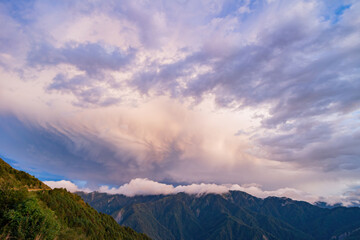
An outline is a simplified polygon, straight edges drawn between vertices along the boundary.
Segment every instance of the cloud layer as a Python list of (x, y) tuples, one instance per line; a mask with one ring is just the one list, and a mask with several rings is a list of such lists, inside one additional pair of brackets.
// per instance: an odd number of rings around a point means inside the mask
[(15, 160), (26, 170), (60, 175), (67, 179), (87, 181), (89, 187), (101, 185), (122, 186), (124, 190), (136, 193), (131, 184), (136, 179), (152, 179), (158, 182), (184, 183), (196, 189), (191, 183), (239, 184), (256, 183), (262, 185), (265, 191), (293, 189), (319, 196), (347, 196), (358, 199), (360, 164), (359, 160), (360, 128), (360, 5), (358, 1), (282, 0), (267, 1), (263, 0), (139, 1), (71, 1), (49, 2), (33, 0), (29, 1), (1, 1), (0, 6), (0, 19), (3, 24), (0, 39), (0, 154)]
[(81, 191), (86, 192), (96, 191), (111, 194), (121, 194), (130, 197), (141, 195), (143, 196), (148, 195), (170, 195), (180, 193), (184, 193), (192, 195), (215, 194), (225, 194), (231, 191), (242, 191), (260, 198), (264, 198), (272, 196), (281, 197), (286, 197), (300, 201), (306, 201), (312, 203), (321, 202), (325, 202), (330, 205), (341, 204), (345, 206), (360, 206), (360, 203), (357, 197), (359, 192), (357, 191), (348, 192), (340, 196), (329, 196), (325, 198), (310, 194), (300, 190), (292, 188), (285, 188), (269, 191), (263, 190), (261, 186), (256, 184), (246, 184), (242, 185), (234, 184), (208, 184), (204, 183), (187, 185), (180, 185), (176, 186), (157, 182), (147, 179), (136, 178), (125, 184), (117, 188), (115, 187), (110, 188), (110, 187), (103, 185), (96, 189), (80, 188), (70, 181), (60, 180), (62, 181), (45, 181), (45, 183), (52, 188), (66, 188), (68, 191), (73, 192)]

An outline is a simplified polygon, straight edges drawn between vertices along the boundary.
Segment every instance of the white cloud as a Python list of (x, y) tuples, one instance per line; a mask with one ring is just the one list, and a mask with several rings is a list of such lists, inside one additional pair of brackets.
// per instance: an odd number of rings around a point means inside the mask
[(105, 192), (111, 194), (122, 194), (131, 197), (137, 195), (147, 195), (174, 194), (182, 192), (189, 194), (203, 194), (210, 193), (221, 194), (229, 191), (229, 188), (223, 185), (212, 184), (208, 184), (200, 183), (202, 184), (180, 185), (175, 187), (172, 185), (160, 183), (147, 179), (137, 178), (132, 180), (128, 183), (123, 185), (118, 188), (110, 188), (107, 186), (101, 186), (99, 189), (100, 192)]
[(100, 192), (104, 192), (112, 194), (122, 194), (127, 196), (144, 195), (148, 195), (169, 194), (173, 194), (174, 192), (174, 188), (172, 185), (168, 185), (160, 183), (151, 180), (145, 179), (137, 178), (132, 180), (128, 183), (123, 185), (118, 188), (110, 188), (107, 186), (101, 186), (99, 189)]
[(70, 181), (65, 180), (62, 180), (58, 181), (44, 181), (44, 183), (53, 189), (56, 188), (64, 188), (71, 192), (83, 191), (84, 192), (90, 192), (92, 191), (88, 188), (80, 188), (76, 185)]
[(234, 184), (208, 184), (204, 183), (187, 185), (181, 185), (174, 187), (173, 185), (160, 183), (147, 179), (136, 178), (118, 188), (110, 188), (107, 186), (101, 186), (98, 191), (113, 194), (122, 194), (130, 197), (138, 195), (143, 195), (176, 194), (182, 192), (189, 194), (210, 194), (208, 193), (221, 194), (231, 191), (242, 191), (260, 198), (265, 198), (269, 196), (286, 197), (296, 200), (307, 201), (313, 203), (319, 200), (319, 197), (310, 194), (303, 191), (292, 188), (281, 188), (277, 190), (269, 191), (263, 190), (260, 185), (254, 184), (246, 184), (242, 185)]
[(224, 194), (230, 191), (242, 191), (259, 198), (276, 197), (285, 197), (299, 201), (305, 201), (311, 203), (315, 203), (319, 201), (328, 203), (330, 205), (340, 203), (344, 206), (350, 206), (359, 205), (359, 191), (348, 191), (339, 195), (319, 196), (294, 188), (280, 188), (276, 190), (263, 190), (261, 185), (257, 184), (245, 184), (241, 185), (237, 184), (209, 184), (205, 183), (175, 186), (158, 182), (144, 178), (132, 179), (129, 183), (124, 184), (117, 188), (115, 187), (110, 188), (109, 186), (103, 185), (96, 189), (82, 188), (71, 182), (66, 180), (56, 181), (45, 181), (43, 182), (52, 188), (64, 188), (71, 192), (75, 192), (79, 191), (88, 192), (96, 191), (111, 194), (121, 194), (129, 197), (152, 195), (170, 195), (180, 193), (184, 193), (192, 195), (215, 194)]

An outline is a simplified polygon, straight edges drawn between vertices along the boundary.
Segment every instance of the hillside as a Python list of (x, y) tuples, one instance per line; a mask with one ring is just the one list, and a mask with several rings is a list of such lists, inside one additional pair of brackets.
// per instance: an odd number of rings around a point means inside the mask
[[(150, 239), (146, 235), (138, 233), (128, 227), (123, 227), (117, 224), (110, 216), (98, 212), (87, 204), (77, 195), (70, 193), (63, 189), (56, 189), (52, 190), (43, 183), (34, 177), (24, 172), (15, 170), (1, 159), (0, 160), (0, 239), (26, 239), (48, 240), (53, 239), (70, 240), (77, 239), (84, 240), (91, 239), (95, 240), (102, 239), (106, 240), (113, 239), (125, 239), (129, 240), (134, 239), (142, 240)], [(36, 191), (27, 191), (30, 189), (36, 189)]]
[(0, 186), (4, 188), (6, 185), (10, 188), (18, 189), (22, 188), (33, 189), (39, 189), (50, 190), (51, 188), (46, 185), (45, 184), (29, 174), (23, 171), (21, 171), (14, 169), (8, 164), (0, 158)]
[(111, 214), (118, 223), (128, 226), (139, 232), (145, 233), (154, 239), (160, 240), (169, 239), (193, 240), (208, 239), (247, 239), (262, 240), (266, 239), (289, 240), (343, 240), (358, 239), (360, 226), (360, 208), (352, 208), (338, 207), (331, 209), (321, 208), (305, 202), (297, 201), (286, 198), (269, 197), (264, 199), (260, 199), (240, 191), (232, 191), (227, 194), (220, 195), (210, 194), (198, 196), (181, 193), (174, 195), (143, 196), (127, 197), (123, 195), (110, 195), (96, 192), (87, 194), (83, 193), (78, 193), (87, 202), (96, 209), (102, 212)]

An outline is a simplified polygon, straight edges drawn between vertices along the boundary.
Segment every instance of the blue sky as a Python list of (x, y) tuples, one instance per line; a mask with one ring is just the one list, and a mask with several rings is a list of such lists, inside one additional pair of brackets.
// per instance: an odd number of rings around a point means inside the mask
[(173, 1), (0, 1), (0, 20), (2, 24), (0, 39), (0, 155), (11, 160), (11, 164), (57, 186), (68, 184), (72, 189), (81, 188), (126, 193), (144, 192), (145, 185), (154, 190), (165, 187), (158, 182), (169, 184), (167, 192), (175, 192), (182, 188), (170, 187), (189, 185), (190, 192), (205, 186), (207, 190), (223, 191), (225, 185), (263, 196), (270, 194), (283, 195), (310, 201), (326, 199), (330, 202), (358, 203), (360, 180), (360, 135), (359, 122), (360, 94), (360, 7), (358, 1), (282, 0), (233, 1), (229, 0)]

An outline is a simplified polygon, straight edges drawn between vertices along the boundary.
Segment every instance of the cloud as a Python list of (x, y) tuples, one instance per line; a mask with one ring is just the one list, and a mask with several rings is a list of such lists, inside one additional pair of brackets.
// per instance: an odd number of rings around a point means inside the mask
[(120, 82), (115, 80), (108, 71), (118, 71), (130, 64), (135, 55), (135, 49), (130, 49), (124, 51), (112, 46), (107, 47), (99, 43), (91, 43), (81, 44), (67, 43), (64, 47), (56, 48), (47, 44), (43, 44), (32, 48), (27, 57), (28, 65), (32, 67), (38, 67), (42, 68), (52, 66), (57, 66), (63, 64), (70, 65), (76, 69), (73, 74), (59, 73), (53, 78), (51, 83), (46, 88), (49, 92), (56, 91), (65, 94), (72, 94), (78, 99), (74, 104), (81, 107), (104, 106), (114, 105), (121, 101), (121, 97), (116, 93), (111, 93), (122, 86)]
[(267, 157), (281, 161), (288, 161), (296, 163), (300, 166), (304, 167), (309, 166), (317, 166), (321, 168), (325, 171), (335, 171), (339, 169), (355, 169), (360, 168), (356, 160), (360, 152), (355, 146), (359, 143), (359, 129), (356, 125), (356, 121), (346, 118), (341, 121), (329, 121), (325, 123), (306, 121), (302, 123), (293, 124), (293, 129), (282, 134), (276, 133), (265, 134), (257, 139), (259, 145), (266, 150)]
[(215, 194), (225, 194), (231, 191), (242, 191), (259, 198), (276, 197), (285, 197), (300, 201), (305, 201), (314, 204), (317, 202), (325, 202), (330, 205), (340, 204), (344, 206), (359, 206), (359, 190), (349, 191), (339, 196), (332, 196), (324, 197), (313, 195), (304, 191), (293, 188), (282, 188), (275, 190), (268, 191), (262, 189), (262, 186), (255, 184), (245, 184), (241, 185), (235, 184), (208, 184), (204, 183), (196, 184), (173, 186), (175, 185), (161, 183), (147, 179), (137, 178), (119, 187), (111, 187), (104, 185), (91, 190), (88, 188), (79, 188), (72, 182), (63, 180), (59, 181), (45, 181), (44, 183), (53, 188), (65, 188), (71, 192), (83, 191), (86, 192), (96, 191), (111, 194), (121, 194), (130, 197), (152, 195), (171, 195), (179, 193), (184, 193), (192, 195)]
[(101, 186), (97, 191), (102, 192), (113, 194), (121, 194), (132, 197), (138, 195), (158, 195), (163, 194), (165, 195), (170, 194), (174, 194), (182, 192), (189, 194), (207, 194), (211, 193), (220, 194), (228, 192), (229, 188), (225, 186), (214, 184), (207, 184), (203, 183), (199, 184), (183, 185), (176, 186), (160, 183), (147, 179), (136, 178), (131, 180), (130, 182), (123, 185), (118, 188), (110, 188), (107, 186)]
[[(0, 127), (2, 134), (0, 141), (1, 149), (5, 149), (8, 154), (21, 162), (25, 168), (35, 168), (39, 169), (45, 165), (47, 171), (56, 174), (70, 176), (74, 178), (76, 174), (80, 179), (89, 179), (91, 183), (105, 180), (111, 175), (116, 179), (120, 181), (130, 178), (136, 174), (144, 174), (147, 167), (143, 166), (144, 170), (140, 170), (142, 164), (146, 164), (145, 159), (137, 155), (142, 151), (147, 151), (141, 145), (125, 140), (119, 144), (111, 143), (111, 139), (107, 139), (87, 131), (85, 125), (79, 125), (76, 129), (72, 127), (71, 128), (30, 122), (12, 115), (0, 116)], [(21, 137), (13, 136), (14, 132), (21, 132)], [(25, 150), (20, 152), (15, 149), (20, 146)], [(122, 170), (119, 177), (119, 169), (120, 165)], [(82, 169), (80, 174), (77, 170)]]
[(76, 185), (70, 181), (65, 180), (62, 180), (58, 181), (44, 181), (44, 183), (53, 189), (56, 188), (64, 188), (71, 192), (83, 191), (84, 192), (91, 192), (91, 190), (87, 188), (80, 188)]
[(214, 184), (210, 184), (202, 183), (200, 184), (193, 184), (184, 186), (180, 185), (181, 186), (176, 186), (174, 190), (175, 190), (176, 193), (180, 192), (184, 192), (188, 194), (210, 194), (208, 193), (220, 194), (228, 192), (230, 190), (225, 186)]
[(184, 185), (179, 185), (175, 186), (171, 184), (166, 184), (147, 179), (137, 178), (119, 187), (110, 187), (105, 185), (95, 188), (80, 188), (75, 184), (69, 181), (64, 180), (58, 181), (45, 181), (43, 182), (52, 188), (65, 188), (71, 192), (79, 192), (77, 191), (89, 192), (96, 191), (111, 194), (121, 194), (130, 197), (152, 195), (171, 195), (179, 193), (185, 193), (191, 195), (216, 194), (225, 194), (231, 191), (241, 191), (262, 199), (269, 197), (285, 197), (299, 201), (305, 201), (314, 204), (321, 202), (325, 202), (328, 206), (340, 205), (349, 207), (354, 206), (360, 206), (359, 197), (359, 189), (350, 190), (340, 195), (333, 195), (324, 197), (293, 188), (282, 188), (274, 190), (263, 190), (262, 186), (258, 184), (245, 184), (241, 185), (237, 184), (209, 184), (205, 183)]
[(100, 192), (104, 192), (114, 194), (122, 194), (127, 196), (144, 195), (152, 195), (169, 194), (173, 194), (174, 192), (174, 188), (173, 186), (160, 183), (145, 179), (144, 179), (137, 178), (132, 180), (128, 183), (123, 185), (118, 188), (110, 188), (107, 186), (101, 186), (99, 189)]
[[(150, 85), (154, 88), (168, 86), (170, 91), (180, 91), (185, 96), (200, 98), (205, 94), (211, 92), (216, 96), (216, 102), (222, 107), (232, 107), (232, 105), (244, 107), (271, 104), (269, 111), (270, 116), (263, 121), (263, 126), (271, 128), (288, 121), (314, 117), (326, 114), (341, 113), (352, 111), (359, 107), (358, 94), (360, 86), (356, 80), (357, 74), (353, 75), (354, 68), (360, 61), (357, 53), (360, 48), (358, 44), (345, 44), (346, 40), (359, 29), (349, 21), (345, 21), (339, 26), (330, 26), (325, 22), (321, 22), (321, 16), (317, 15), (315, 6), (312, 2), (306, 3), (300, 2), (284, 11), (283, 15), (277, 12), (278, 20), (269, 21), (267, 29), (259, 29), (256, 33), (257, 40), (249, 43), (244, 46), (238, 46), (228, 55), (220, 56), (204, 48), (183, 60), (181, 65), (177, 62), (165, 67), (172, 70), (172, 85), (168, 84), (169, 78), (162, 78), (163, 70), (151, 78), (157, 80)], [(189, 66), (195, 66), (203, 64), (211, 70), (203, 74), (198, 74)], [(148, 78), (140, 78), (144, 80), (140, 82), (136, 78), (134, 83), (141, 87)], [(176, 79), (185, 79), (186, 84), (182, 87)], [(256, 21), (266, 21), (261, 16)], [(225, 51), (226, 47), (217, 46)], [(338, 46), (339, 41), (345, 45)], [(331, 30), (336, 27), (336, 33)], [(330, 35), (332, 40), (328, 41)], [(317, 56), (312, 58), (308, 56)]]
[[(137, 177), (150, 178), (157, 180), (183, 178), (184, 181), (189, 181), (187, 177), (200, 176), (210, 179), (219, 166), (225, 166), (232, 161), (239, 168), (249, 160), (245, 158), (252, 158), (244, 153), (242, 162), (236, 163), (236, 155), (243, 147), (243, 139), (238, 138), (233, 142), (234, 137), (232, 133), (236, 130), (229, 121), (228, 127), (221, 127), (224, 122), (203, 122), (210, 113), (204, 112), (195, 113), (180, 104), (174, 105), (167, 100), (159, 100), (142, 105), (137, 108), (110, 109), (106, 113), (102, 109), (92, 112), (73, 112), (79, 117), (77, 122), (65, 120), (70, 116), (63, 114), (61, 110), (58, 115), (50, 115), (38, 116), (39, 121), (30, 120), (24, 116), (9, 113), (0, 115), (0, 130), (2, 134), (0, 141), (0, 148), (5, 149), (8, 156), (21, 162), (25, 165), (37, 168), (45, 167), (47, 172), (60, 175), (65, 175), (67, 179), (75, 178), (98, 184), (103, 183), (123, 183)], [(222, 141), (230, 143), (223, 146)], [(237, 176), (229, 175), (229, 179)], [(21, 132), (21, 138), (16, 134)], [(18, 151), (19, 146), (24, 150)], [(117, 118), (113, 115), (116, 111)], [(194, 165), (199, 165), (195, 169)]]
[(56, 91), (65, 94), (71, 93), (78, 99), (73, 103), (77, 106), (82, 107), (91, 107), (95, 106), (100, 107), (104, 107), (116, 104), (121, 102), (121, 97), (116, 94), (111, 94), (112, 88), (116, 86), (120, 86), (111, 76), (103, 74), (101, 80), (99, 80), (99, 76), (95, 78), (85, 74), (76, 75), (72, 77), (67, 76), (63, 74), (58, 74), (53, 78), (53, 82), (47, 87), (48, 92)]
[[(243, 185), (233, 184), (225, 184), (221, 185), (217, 184), (208, 184), (204, 183), (196, 184), (173, 186), (175, 185), (161, 183), (147, 179), (137, 178), (117, 188), (113, 187), (111, 188), (105, 185), (101, 186), (97, 189), (92, 189), (94, 190), (110, 194), (120, 194), (131, 197), (139, 195), (167, 195), (176, 194), (181, 192), (194, 195), (211, 194), (223, 194), (232, 191), (243, 191), (257, 197), (264, 198), (271, 196), (284, 197), (288, 197), (297, 200), (307, 201), (312, 203), (317, 202), (319, 198), (299, 190), (291, 188), (285, 188), (272, 191), (266, 191), (262, 190), (260, 185), (254, 184), (247, 184)], [(62, 180), (60, 181), (45, 181), (44, 183), (53, 188), (65, 188), (72, 192), (83, 191), (83, 189), (78, 188), (75, 184), (69, 181)], [(86, 189), (87, 192), (91, 190)]]
[[(296, 189), (316, 195), (324, 191), (324, 182), (333, 184), (334, 178), (343, 184), (335, 190), (331, 187), (325, 195), (338, 194), (353, 190), (346, 185), (359, 179), (359, 110), (360, 106), (359, 57), (360, 4), (355, 1), (342, 2), (317, 0), (303, 1), (169, 1), (155, 0), (151, 2), (47, 2), (35, 0), (25, 3), (10, 1), (0, 3), (0, 20), (4, 23), (0, 35), (0, 150), (2, 154), (17, 160), (27, 168), (35, 168), (72, 179), (88, 180), (92, 184), (121, 185), (135, 179), (152, 179), (159, 182), (214, 183), (221, 185), (230, 182), (242, 184), (252, 182), (262, 185), (264, 189), (282, 189), (296, 195), (303, 194), (290, 189)], [(309, 188), (310, 183), (318, 188)]]
[(345, 204), (344, 202), (343, 205), (348, 206), (356, 206), (360, 207), (360, 189), (358, 188), (351, 191), (345, 192), (344, 195), (343, 199), (345, 200)]
[(234, 185), (230, 187), (230, 190), (241, 191), (245, 192), (257, 197), (261, 198), (265, 198), (270, 196), (283, 197), (287, 197), (296, 200), (302, 201), (306, 201), (312, 203), (319, 201), (319, 197), (303, 191), (293, 188), (281, 188), (276, 190), (268, 191), (262, 189), (260, 185), (256, 184), (246, 184), (242, 185)]
[(41, 66), (65, 64), (69, 64), (75, 66), (78, 70), (85, 71), (87, 75), (95, 75), (104, 70), (111, 70), (113, 71), (118, 70), (130, 63), (133, 58), (135, 53), (134, 49), (130, 49), (126, 51), (123, 51), (118, 48), (112, 46), (107, 48), (98, 43), (75, 44), (68, 43), (64, 47), (56, 48), (50, 45), (44, 44), (32, 48), (28, 55), (28, 64), (31, 66)]
[(0, 34), (0, 66), (7, 70), (12, 70), (15, 68), (22, 66), (23, 62), (23, 57), (25, 59), (28, 48), (28, 36), (22, 31), (22, 27), (20, 23), (13, 19), (7, 11), (6, 7), (0, 4), (0, 21), (6, 23), (2, 26), (2, 30)]

